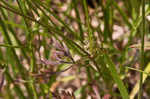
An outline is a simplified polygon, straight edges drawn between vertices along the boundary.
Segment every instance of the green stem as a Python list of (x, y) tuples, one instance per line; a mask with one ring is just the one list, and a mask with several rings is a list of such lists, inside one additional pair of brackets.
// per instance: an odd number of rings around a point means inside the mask
[(94, 51), (95, 44), (94, 39), (95, 41), (94, 36), (94, 34), (93, 34), (90, 24), (91, 26), (90, 21), (90, 20), (88, 12), (87, 1), (85, 0), (83, 0), (83, 5), (85, 13), (86, 22), (88, 30), (88, 36), (90, 46), (89, 44), (90, 48), (89, 48), (91, 53), (95, 52)]
[(25, 15), (21, 13), (20, 12), (8, 7), (4, 6), (1, 4), (0, 5), (1, 7), (6, 9), (10, 11), (23, 17), (35, 22), (42, 26), (46, 28), (50, 31), (52, 31), (56, 33), (63, 38), (64, 38), (65, 41), (68, 40), (74, 45), (82, 51), (84, 52), (82, 53), (85, 53), (94, 64), (100, 73), (100, 68), (99, 67), (93, 58), (91, 58), (91, 55), (80, 46), (76, 43), (74, 41), (70, 40), (70, 38), (65, 37), (62, 33), (49, 25), (46, 25), (39, 21), (38, 21), (35, 19), (29, 16)]
[[(30, 65), (31, 65), (30, 68), (31, 66), (30, 71), (33, 72), (34, 71), (35, 61), (34, 54), (33, 53), (32, 40), (32, 36), (33, 34), (29, 25), (30, 25), (28, 21), (27, 21), (25, 17), (23, 17), (27, 30), (29, 36), (28, 40), (29, 38), (29, 46), (28, 44), (30, 51), (31, 60)], [(33, 93), (33, 95), (34, 99), (38, 99), (37, 96), (36, 89), (35, 89), (33, 80), (35, 80), (31, 77), (30, 76), (31, 83), (29, 84)], [(24, 4), (24, 2), (17, 0), (18, 5), (20, 10), (21, 10), (22, 15), (26, 16), (27, 11), (26, 7), (25, 9), (23, 9), (23, 5), (24, 7), (26, 6), (22, 4)], [(28, 94), (31, 95), (31, 93)]]
[[(142, 0), (142, 33), (141, 40), (142, 38), (141, 43), (141, 70), (143, 70), (144, 64), (144, 42), (145, 28), (145, 0)], [(142, 93), (142, 87), (143, 89), (142, 84), (143, 80), (142, 82), (143, 78), (143, 74), (141, 71), (140, 76), (140, 81), (139, 85), (140, 87), (138, 97), (138, 99), (141, 99)]]

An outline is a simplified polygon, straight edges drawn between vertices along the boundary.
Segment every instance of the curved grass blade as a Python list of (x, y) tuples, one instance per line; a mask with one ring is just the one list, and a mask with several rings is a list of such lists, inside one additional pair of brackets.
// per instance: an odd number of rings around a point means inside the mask
[(110, 71), (112, 76), (118, 87), (122, 97), (122, 99), (129, 99), (128, 91), (127, 90), (122, 80), (120, 79), (119, 74), (118, 74), (116, 69), (115, 66), (112, 61), (108, 56), (109, 55), (104, 54), (104, 59), (107, 67)]

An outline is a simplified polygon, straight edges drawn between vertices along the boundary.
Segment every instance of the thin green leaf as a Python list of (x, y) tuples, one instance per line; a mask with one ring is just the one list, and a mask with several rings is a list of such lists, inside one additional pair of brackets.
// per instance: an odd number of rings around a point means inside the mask
[(115, 67), (115, 66), (111, 60), (108, 56), (109, 55), (104, 54), (104, 59), (107, 67), (110, 71), (112, 76), (118, 87), (122, 97), (122, 99), (129, 99), (128, 91), (127, 90), (124, 84), (120, 78), (118, 73), (117, 72), (116, 68)]

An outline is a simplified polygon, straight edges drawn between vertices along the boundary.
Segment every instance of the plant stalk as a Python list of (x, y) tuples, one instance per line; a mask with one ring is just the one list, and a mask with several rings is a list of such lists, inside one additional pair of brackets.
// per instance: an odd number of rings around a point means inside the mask
[[(140, 67), (142, 71), (143, 71), (144, 65), (144, 42), (145, 28), (145, 0), (142, 0), (142, 31), (141, 40), (142, 38), (141, 43), (141, 65), (140, 63), (141, 66)], [(139, 89), (138, 99), (141, 99), (142, 95), (142, 91), (143, 85), (142, 87), (143, 77), (143, 72), (141, 72), (140, 74), (140, 78)]]

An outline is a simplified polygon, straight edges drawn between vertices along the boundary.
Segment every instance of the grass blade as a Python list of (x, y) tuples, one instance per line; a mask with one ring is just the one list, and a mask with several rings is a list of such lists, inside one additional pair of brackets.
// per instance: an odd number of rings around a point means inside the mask
[[(141, 58), (140, 56), (141, 60), (140, 63), (141, 61), (140, 65), (140, 69), (143, 70), (144, 64), (144, 43), (145, 29), (145, 0), (142, 0), (142, 28), (141, 41)], [(138, 99), (141, 99), (142, 95), (143, 85), (142, 86), (143, 78), (143, 74), (144, 73), (140, 72), (140, 81), (139, 85), (140, 87), (138, 97)]]
[(104, 54), (104, 59), (107, 67), (110, 71), (112, 76), (118, 87), (122, 97), (122, 99), (129, 99), (128, 91), (127, 90), (125, 86), (119, 76), (115, 67), (115, 66), (111, 60), (108, 56), (109, 55)]

